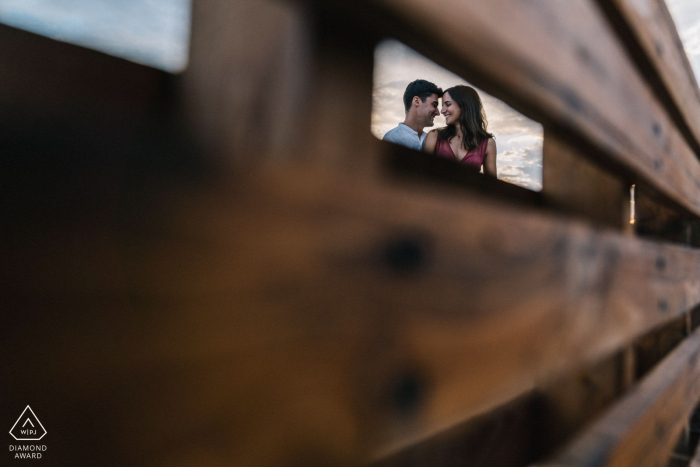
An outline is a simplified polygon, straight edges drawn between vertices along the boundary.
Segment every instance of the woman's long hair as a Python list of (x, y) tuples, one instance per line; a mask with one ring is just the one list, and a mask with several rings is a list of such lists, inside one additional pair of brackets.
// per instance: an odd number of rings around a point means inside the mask
[[(476, 90), (471, 87), (463, 85), (457, 85), (444, 91), (444, 93), (449, 93), (452, 99), (453, 104), (457, 104), (461, 110), (461, 115), (457, 124), (460, 125), (463, 137), (462, 142), (463, 147), (468, 151), (477, 148), (484, 139), (493, 138), (493, 134), (489, 133), (486, 128), (488, 124), (481, 100)], [(449, 125), (444, 128), (438, 130), (438, 140), (449, 141), (457, 135), (456, 125)]]

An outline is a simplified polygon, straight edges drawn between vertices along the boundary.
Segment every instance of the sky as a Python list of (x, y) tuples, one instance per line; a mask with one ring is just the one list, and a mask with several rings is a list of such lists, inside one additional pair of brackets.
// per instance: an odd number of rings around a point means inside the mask
[[(457, 84), (470, 84), (397, 41), (389, 40), (380, 43), (375, 52), (375, 68), (371, 130), (378, 139), (404, 119), (402, 96), (408, 83), (419, 78), (430, 80), (444, 89)], [(542, 151), (543, 135), (541, 125), (525, 117), (499, 100), (477, 89), (483, 101), (489, 125), (488, 130), (496, 136), (497, 150), (498, 178), (535, 190), (542, 190)], [(667, 5), (673, 18), (696, 77), (700, 76), (700, 0), (667, 0)], [(435, 127), (444, 126), (444, 118), (441, 116), (435, 120)]]
[(180, 72), (187, 66), (189, 41), (191, 0), (0, 0), (0, 22), (59, 40), (96, 49), (100, 51), (171, 72)]
[(667, 0), (666, 2), (673, 18), (687, 54), (695, 74), (697, 80), (700, 75), (700, 0)]
[[(379, 44), (375, 51), (375, 59), (373, 103), (371, 130), (376, 137), (380, 138), (404, 119), (405, 113), (402, 99), (406, 86), (415, 79), (426, 79), (445, 89), (458, 84), (472, 85), (397, 41), (387, 40)], [(542, 190), (542, 156), (543, 130), (540, 124), (522, 115), (501, 101), (476, 88), (483, 102), (488, 122), (488, 131), (494, 134), (497, 147), (498, 178), (533, 190)], [(441, 127), (445, 125), (444, 117), (440, 116), (435, 119), (435, 127)]]
[[(92, 48), (117, 56), (172, 72), (180, 72), (187, 67), (191, 16), (191, 0), (0, 0), (0, 22), (60, 40)], [(457, 84), (469, 84), (457, 76), (439, 67), (410, 49), (395, 41), (385, 41), (376, 50), (375, 88), (371, 130), (378, 137), (403, 120), (402, 93), (408, 83), (418, 77), (430, 80), (444, 88)], [(519, 114), (502, 102), (480, 91), (489, 122), (489, 130), (497, 136), (499, 178), (534, 189), (541, 189), (541, 166), (542, 130), (540, 125)], [(700, 0), (666, 0), (696, 75), (700, 77)], [(438, 117), (435, 125), (444, 126), (444, 118)]]

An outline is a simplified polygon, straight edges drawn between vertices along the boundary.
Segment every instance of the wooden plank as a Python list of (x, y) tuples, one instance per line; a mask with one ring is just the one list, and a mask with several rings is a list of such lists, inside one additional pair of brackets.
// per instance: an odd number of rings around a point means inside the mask
[(518, 467), (530, 464), (537, 459), (539, 439), (538, 423), (541, 419), (539, 414), (540, 406), (539, 398), (533, 392), (529, 392), (506, 404), (399, 452), (371, 464), (374, 467), (418, 467), (422, 466), (441, 467), (484, 467), (496, 465), (500, 467)]
[(613, 466), (632, 465), (640, 467), (662, 465), (667, 462), (695, 406), (700, 399), (700, 333), (696, 332), (679, 346), (630, 393), (591, 427), (551, 460), (537, 465), (552, 466)]
[(593, 364), (568, 369), (552, 378), (537, 383), (536, 389), (526, 392), (512, 401), (402, 450), (372, 464), (373, 467), (410, 466), (486, 466), (491, 465), (519, 467), (530, 464), (550, 455), (583, 426), (603, 413), (627, 388), (623, 379), (624, 354), (619, 352)]
[(562, 128), (573, 137), (580, 137), (595, 144), (597, 151), (586, 151), (588, 156), (617, 162), (645, 179), (672, 199), (696, 214), (700, 213), (700, 162), (633, 63), (597, 5), (591, 0), (575, 0), (564, 3), (556, 0), (468, 2), (445, 0), (437, 4), (427, 0), (375, 0), (368, 3), (377, 6), (385, 13), (387, 25), (393, 21), (404, 26), (385, 27), (398, 34), (398, 38), (471, 80), (475, 84), (545, 124)]
[(673, 451), (672, 458), (679, 462), (683, 461), (685, 462), (684, 467), (691, 461), (694, 445), (692, 447), (691, 444), (690, 421), (686, 419), (681, 434)]
[[(323, 284), (304, 283), (305, 296), (328, 300), (317, 304), (319, 309), (364, 310), (372, 316), (373, 304), (353, 295), (352, 290), (381, 291), (382, 314), (397, 325), (386, 328), (403, 356), (431, 375), (432, 394), (427, 424), (440, 425), (478, 408), (498, 394), (511, 395), (506, 386), (519, 391), (534, 374), (612, 351), (635, 335), (687, 310), (699, 298), (694, 288), (698, 257), (692, 250), (629, 240), (609, 233), (598, 233), (575, 223), (559, 223), (540, 215), (456, 197), (432, 197), (429, 191), (408, 183), (398, 192), (328, 172), (322, 182), (310, 174), (286, 168), (286, 175), (244, 185), (245, 180), (238, 180), (236, 189), (250, 192), (245, 198), (259, 200), (253, 211), (232, 198), (226, 216), (243, 225), (252, 224), (248, 234), (230, 225), (227, 233), (212, 234), (233, 257), (244, 247), (267, 274), (279, 269), (288, 255), (268, 244), (247, 235), (267, 231), (265, 224), (285, 232), (304, 232), (303, 238), (315, 238), (317, 243), (299, 244), (293, 250), (315, 265), (336, 289), (337, 281), (347, 285), (336, 291), (343, 303), (336, 303)], [(183, 294), (190, 287), (187, 277), (155, 277), (154, 272), (172, 269), (159, 264), (177, 250), (177, 244), (162, 245), (135, 258), (136, 284), (163, 294)], [(196, 281), (198, 293), (217, 294), (231, 288), (230, 274), (245, 268), (239, 265), (222, 277), (202, 269), (195, 260), (191, 270), (203, 275)], [(379, 247), (379, 259), (399, 275), (385, 282), (385, 273), (372, 267)], [(198, 211), (219, 217), (217, 206), (208, 204)], [(315, 225), (316, 212), (338, 213)], [(461, 361), (459, 373), (438, 362)], [(348, 271), (325, 261), (324, 257), (352, 267)], [(199, 233), (209, 239), (212, 227)], [(216, 198), (221, 202), (231, 196), (223, 193)], [(449, 394), (462, 393), (460, 402)], [(361, 312), (351, 312), (360, 320)]]
[(690, 443), (691, 449), (689, 455), (691, 461), (697, 457), (697, 451), (700, 446), (700, 411), (697, 406), (689, 421)]
[(595, 164), (572, 145), (567, 143), (552, 132), (546, 131), (544, 136), (543, 159), (543, 186), (542, 193), (548, 204), (565, 211), (577, 214), (602, 225), (619, 228), (629, 223), (629, 215), (625, 209), (629, 202), (629, 186), (613, 174)]
[(700, 467), (700, 445), (699, 443), (696, 449), (688, 466), (689, 467)]
[(505, 200), (509, 203), (531, 207), (536, 206), (572, 211), (569, 206), (555, 203), (556, 197), (551, 195), (547, 200), (543, 197), (541, 192), (537, 192), (491, 177), (486, 177), (453, 160), (445, 158), (438, 158), (421, 152), (413, 151), (396, 144), (385, 142), (377, 144), (372, 145), (378, 148), (368, 151), (383, 161), (382, 172), (392, 178), (403, 180), (410, 179), (416, 182), (428, 183), (439, 186), (457, 188), (473, 194), (477, 193), (495, 199)]
[(665, 241), (698, 246), (697, 231), (694, 227), (694, 216), (680, 210), (661, 199), (653, 189), (643, 184), (636, 184), (635, 189), (635, 231), (638, 235)]
[(685, 322), (687, 315), (666, 324), (659, 329), (654, 330), (639, 339), (634, 343), (635, 351), (636, 371), (635, 369), (636, 379), (640, 379), (652, 368), (657, 364), (680, 342), (688, 335)]
[[(112, 363), (100, 367), (90, 354), (67, 349), (60, 359), (92, 370), (84, 387), (109, 382), (112, 374), (129, 375), (141, 368), (164, 365), (171, 370), (172, 391), (181, 386), (218, 387), (207, 411), (236, 415), (226, 430), (247, 435), (231, 447), (240, 465), (256, 465), (260, 451), (280, 462), (290, 452), (267, 444), (279, 437), (319, 450), (333, 459), (357, 455), (380, 456), (447, 429), (530, 388), (539, 377), (585, 361), (595, 361), (651, 327), (678, 316), (700, 300), (697, 251), (636, 240), (538, 212), (480, 199), (468, 194), (406, 182), (369, 180), (328, 171), (286, 167), (261, 171), (249, 170), (204, 186), (176, 184), (166, 192), (161, 181), (157, 198), (148, 182), (120, 223), (119, 262), (127, 287), (136, 312), (123, 315), (129, 328), (147, 318), (149, 332), (111, 337)], [(18, 297), (81, 297), (98, 287), (87, 272), (101, 269), (104, 255), (76, 236), (52, 243), (53, 259), (39, 261), (42, 249), (13, 246), (2, 253), (10, 272), (2, 279)], [(163, 436), (161, 447), (186, 438), (208, 421), (193, 409), (181, 414), (182, 428), (174, 431), (155, 418), (142, 422), (143, 430)], [(171, 405), (148, 391), (139, 405), (163, 414)], [(51, 346), (55, 326), (26, 329)], [(89, 339), (89, 328), (62, 331), (60, 338)], [(61, 274), (80, 259), (85, 275)], [(124, 431), (135, 450), (149, 448)], [(18, 359), (5, 374), (14, 374), (13, 365), (33, 366), (25, 359)], [(29, 383), (46, 383), (40, 371)], [(68, 323), (73, 317), (68, 306), (62, 308)]]
[(697, 307), (692, 310), (691, 309), (690, 318), (691, 323), (690, 328), (692, 332), (700, 326), (700, 307)]
[(631, 388), (636, 381), (636, 365), (634, 349), (632, 345), (627, 345), (622, 352), (622, 365), (621, 384), (624, 390)]
[[(338, 317), (327, 316), (329, 328), (344, 334), (334, 323), (350, 316), (366, 333), (382, 315), (378, 339), (385, 342), (357, 377), (372, 388), (370, 400), (384, 401), (386, 391), (403, 393), (403, 387), (415, 388), (409, 402), (392, 405), (387, 418), (372, 419), (380, 447), (390, 450), (446, 428), (523, 390), (539, 374), (605, 354), (644, 330), (682, 312), (698, 300), (694, 279), (699, 260), (693, 250), (632, 241), (610, 234), (601, 234), (571, 222), (568, 227), (538, 215), (464, 199), (435, 196), (410, 183), (396, 192), (337, 174), (313, 175), (287, 169), (281, 178), (264, 176), (250, 185), (238, 177), (235, 188), (257, 203), (245, 206), (225, 192), (184, 216), (201, 219), (196, 230), (227, 255), (213, 263), (192, 257), (173, 270), (190, 272), (184, 276), (156, 277), (154, 272), (172, 270), (161, 262), (171, 262), (180, 242), (155, 245), (133, 258), (134, 282), (144, 293), (149, 290), (170, 296), (191, 292), (190, 273), (198, 278), (191, 293), (248, 297), (238, 317), (257, 321), (242, 310), (269, 308), (271, 292), (261, 285), (277, 278), (270, 286), (302, 290), (303, 302), (283, 300), (274, 305), (282, 317), (293, 311), (301, 326), (286, 325), (298, 346), (310, 330), (304, 328), (303, 310), (332, 309)], [(362, 340), (350, 336), (333, 338), (341, 354), (362, 355)], [(284, 237), (258, 238), (260, 232), (285, 231)], [(375, 268), (378, 260), (386, 263), (387, 272)], [(302, 238), (315, 239), (313, 243), (299, 243)], [(317, 265), (307, 273), (303, 264)], [(241, 230), (224, 219), (235, 219)], [(449, 362), (459, 362), (459, 371)], [(252, 263), (240, 262), (248, 256)]]
[[(118, 138), (87, 140), (64, 129), (34, 139), (41, 152), (13, 132), (1, 136), (16, 158), (2, 160), (4, 230), (0, 253), (2, 259), (3, 309), (12, 310), (10, 324), (1, 328), (0, 353), (14, 356), (4, 361), (1, 382), (16, 402), (30, 395), (43, 398), (69, 424), (78, 424), (86, 399), (98, 414), (101, 429), (90, 433), (91, 445), (111, 448), (89, 454), (120, 452), (125, 464), (176, 464), (178, 459), (201, 456), (201, 443), (215, 432), (227, 441), (215, 456), (240, 466), (291, 463), (349, 465), (389, 453), (449, 428), (531, 389), (539, 378), (580, 363), (596, 361), (647, 330), (680, 315), (700, 301), (699, 258), (695, 250), (637, 240), (538, 210), (479, 196), (473, 192), (420, 183), (408, 179), (285, 164), (214, 171), (199, 152), (175, 157), (166, 144), (155, 157), (172, 163), (154, 166), (152, 152), (124, 152)], [(71, 368), (70, 379), (57, 378), (61, 368)], [(74, 444), (84, 443), (84, 433), (75, 433)]]
[[(53, 242), (26, 241), (25, 248), (4, 250), (6, 281), (18, 298), (11, 309), (24, 310), (28, 296), (35, 316), (45, 316), (42, 306), (70, 321), (96, 325), (63, 328), (57, 341), (55, 318), (26, 327), (6, 345), (8, 352), (31, 333), (41, 335), (47, 348), (58, 348), (67, 335), (84, 344), (66, 347), (55, 360), (90, 371), (75, 377), (88, 388), (98, 387), (95, 406), (114, 395), (102, 387), (120, 388), (130, 395), (115, 405), (125, 414), (112, 414), (111, 433), (135, 452), (158, 453), (148, 459), (175, 463), (183, 452), (195, 452), (212, 430), (220, 430), (235, 446), (219, 455), (244, 466), (265, 463), (347, 463), (368, 453), (384, 452), (448, 427), (525, 389), (541, 374), (605, 354), (651, 325), (663, 322), (697, 301), (694, 256), (686, 251), (637, 241), (626, 245), (614, 234), (597, 232), (576, 223), (473, 199), (473, 194), (448, 194), (416, 184), (381, 188), (345, 173), (283, 169), (269, 174), (247, 171), (209, 187), (178, 186), (136, 214), (115, 246), (110, 235), (55, 235)], [(217, 136), (202, 136), (203, 141), (222, 141), (225, 156), (256, 157), (257, 132), (293, 111), (284, 108), (262, 127), (240, 121), (256, 110), (254, 97), (281, 86), (277, 72), (296, 68), (277, 67), (278, 45), (285, 42), (285, 26), (297, 31), (294, 21), (271, 5), (270, 28), (277, 32), (245, 53), (267, 59), (233, 84), (208, 69), (198, 69), (201, 93), (213, 82), (219, 86), (196, 102), (208, 101), (209, 120)], [(370, 96), (358, 100), (354, 91), (369, 91), (365, 58), (356, 59), (361, 67), (349, 74), (342, 62), (321, 64), (321, 102), (332, 103), (337, 82), (358, 82), (350, 94), (320, 114), (324, 138), (313, 142), (312, 154), (326, 155), (338, 167), (358, 160), (366, 165), (382, 146), (357, 140)], [(158, 433), (160, 444), (148, 445), (114, 420), (143, 420), (139, 434)], [(46, 369), (26, 356), (8, 364), (10, 375), (28, 367)], [(55, 371), (39, 371), (28, 382), (44, 388)], [(98, 326), (110, 350), (90, 354), (102, 341), (93, 336)], [(114, 297), (130, 299), (138, 313), (123, 304), (108, 306)], [(673, 267), (681, 272), (658, 269), (659, 254)], [(93, 308), (103, 310), (107, 318), (86, 318)], [(247, 68), (232, 58), (227, 70)], [(136, 390), (122, 382), (147, 381)], [(12, 381), (12, 388), (32, 390), (22, 382)], [(279, 130), (273, 140), (282, 141), (288, 129)], [(147, 199), (162, 185), (150, 184)], [(104, 322), (121, 323), (114, 333)], [(234, 94), (248, 85), (253, 92)], [(75, 393), (64, 386), (59, 395)], [(122, 267), (128, 280), (118, 280)], [(180, 445), (177, 453), (163, 447)], [(171, 415), (173, 404), (183, 409)]]
[(298, 2), (202, 0), (194, 2), (190, 63), (182, 78), (183, 119), (213, 156), (226, 163), (243, 163), (264, 161), (314, 163), (318, 165), (331, 165), (341, 170), (375, 171), (379, 156), (369, 150), (378, 148), (370, 131), (375, 38), (367, 30), (346, 24), (349, 20), (334, 8), (310, 7)]
[(306, 36), (312, 34), (299, 6), (290, 3), (253, 0), (230, 2), (219, 0), (201, 0), (193, 3), (189, 64), (182, 77), (182, 97), (186, 124), (212, 156), (229, 159), (263, 158), (267, 153), (277, 151), (277, 159), (288, 157), (290, 148), (294, 148), (298, 138), (296, 111), (305, 108), (306, 120), (312, 115), (301, 98), (309, 98), (310, 81), (314, 77), (307, 71), (313, 59)]
[[(543, 375), (607, 355), (647, 329), (674, 318), (699, 301), (698, 252), (623, 237), (559, 217), (481, 199), (477, 195), (395, 180), (361, 178), (341, 171), (283, 166), (271, 171), (253, 167), (226, 176), (209, 174), (205, 181), (188, 174), (178, 182), (155, 177), (121, 206), (116, 235), (112, 230), (118, 188), (135, 182), (100, 169), (125, 166), (95, 163), (93, 171), (112, 184), (102, 186), (75, 166), (44, 176), (50, 187), (70, 178), (77, 206), (46, 191), (36, 194), (5, 173), (3, 187), (13, 191), (7, 202), (54, 212), (57, 204), (84, 214), (64, 229), (46, 229), (49, 220), (32, 218), (29, 209), (15, 219), (35, 221), (10, 226), (2, 244), (3, 308), (12, 310), (11, 326), (3, 326), (2, 353), (14, 357), (3, 363), (3, 380), (14, 401), (27, 394), (50, 401), (64, 424), (77, 426), (86, 404), (101, 416), (87, 419), (106, 430), (67, 435), (69, 446), (79, 446), (84, 435), (126, 464), (351, 465), (439, 432), (528, 388)], [(231, 137), (225, 128), (264, 91), (265, 78), (280, 86), (272, 59), (241, 81), (255, 89), (231, 112), (217, 97), (226, 84), (212, 91), (207, 109), (221, 107), (211, 119), (227, 156), (232, 149), (248, 150), (253, 137), (240, 135), (256, 126), (236, 126)], [(352, 151), (352, 126), (338, 142), (332, 138), (316, 141), (313, 152), (336, 158), (335, 170)], [(366, 62), (342, 82), (363, 78), (357, 89), (366, 89)], [(338, 77), (343, 64), (324, 63), (320, 76)], [(323, 133), (337, 136), (341, 126), (331, 118)], [(324, 78), (321, 93), (330, 101), (333, 80)], [(366, 101), (360, 101), (349, 117), (367, 114)], [(285, 41), (283, 33), (250, 54)], [(381, 144), (361, 143), (374, 155), (383, 152)], [(110, 202), (88, 202), (106, 193)], [(344, 114), (333, 108), (322, 116)]]
[(661, 0), (599, 0), (599, 3), (612, 20), (639, 66), (642, 73), (650, 82), (674, 119), (696, 152), (700, 149), (700, 91), (693, 71), (665, 1)]
[(171, 76), (159, 70), (78, 46), (54, 40), (0, 24), (0, 54), (4, 64), (0, 79), (0, 112), (11, 119), (19, 113), (34, 116), (62, 115), (66, 118), (105, 118), (120, 119), (130, 124), (141, 122), (154, 115), (162, 104), (163, 90)]
[(540, 457), (550, 455), (584, 426), (604, 412), (624, 391), (624, 361), (622, 352), (618, 352), (598, 362), (581, 367), (576, 367), (537, 384), (537, 390), (541, 401), (537, 427)]

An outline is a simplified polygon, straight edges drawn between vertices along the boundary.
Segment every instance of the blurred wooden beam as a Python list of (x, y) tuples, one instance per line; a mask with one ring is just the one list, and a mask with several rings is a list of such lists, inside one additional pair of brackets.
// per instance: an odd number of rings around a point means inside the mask
[(700, 155), (700, 91), (693, 71), (673, 20), (664, 0), (599, 0), (600, 5), (606, 13), (639, 67), (641, 75), (645, 77), (696, 154)]
[(700, 398), (700, 334), (696, 333), (687, 339), (641, 382), (638, 388), (627, 395), (611, 410), (550, 461), (538, 465), (551, 466), (605, 466), (620, 465), (653, 466), (666, 463), (692, 411)]
[(498, 0), (487, 2), (467, 2), (444, 0), (438, 5), (428, 0), (367, 0), (367, 4), (377, 6), (387, 20), (406, 25), (403, 35), (411, 46), (421, 40), (429, 41), (417, 49), (425, 52), (435, 50), (439, 61), (486, 91), (511, 103), (518, 109), (549, 126), (558, 128), (580, 147), (593, 143), (585, 155), (636, 174), (677, 203), (695, 214), (700, 214), (700, 163), (695, 153), (660, 103), (594, 0), (574, 0), (565, 4), (556, 0), (541, 0), (525, 3), (515, 0)]

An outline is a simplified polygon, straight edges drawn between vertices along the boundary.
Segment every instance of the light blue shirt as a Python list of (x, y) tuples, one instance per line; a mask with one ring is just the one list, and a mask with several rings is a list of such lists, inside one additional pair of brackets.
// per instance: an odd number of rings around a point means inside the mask
[(384, 135), (383, 140), (402, 145), (414, 150), (421, 151), (424, 145), (427, 133), (423, 131), (419, 138), (418, 133), (403, 123), (400, 123), (397, 127), (389, 131)]

